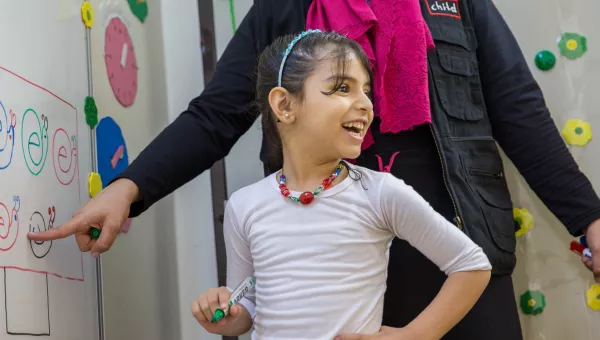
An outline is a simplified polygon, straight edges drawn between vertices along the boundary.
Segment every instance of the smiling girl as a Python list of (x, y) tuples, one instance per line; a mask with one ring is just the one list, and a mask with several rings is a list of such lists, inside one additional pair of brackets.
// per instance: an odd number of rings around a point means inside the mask
[[(192, 313), (208, 332), (229, 336), (240, 335), (252, 329), (252, 339), (332, 339), (358, 333), (388, 335), (400, 339), (439, 339), (455, 325), (474, 305), (489, 281), (491, 265), (482, 250), (458, 229), (439, 214), (409, 186), (392, 175), (348, 164), (342, 159), (353, 159), (359, 156), (363, 139), (373, 119), (371, 96), (372, 76), (367, 58), (359, 44), (336, 33), (309, 31), (299, 35), (279, 38), (263, 52), (259, 61), (256, 95), (264, 130), (270, 144), (270, 162), (281, 170), (260, 181), (235, 192), (227, 202), (224, 226), (227, 255), (227, 279), (229, 287), (234, 287), (249, 275), (256, 278), (256, 286), (240, 303), (231, 307), (228, 316), (217, 323), (209, 322), (217, 308), (227, 308), (231, 290), (226, 287), (210, 289), (193, 302)], [(433, 302), (407, 326), (401, 329), (382, 328), (383, 301), (386, 285), (389, 246), (394, 237), (404, 239), (420, 251), (448, 275), (448, 279)]]

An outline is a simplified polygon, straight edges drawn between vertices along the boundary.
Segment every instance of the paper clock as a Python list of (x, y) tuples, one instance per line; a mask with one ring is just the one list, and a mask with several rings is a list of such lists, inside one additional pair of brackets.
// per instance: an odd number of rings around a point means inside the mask
[(105, 60), (108, 78), (114, 94), (119, 103), (125, 107), (131, 106), (134, 102), (137, 92), (138, 67), (133, 43), (127, 27), (119, 17), (113, 17), (108, 24), (105, 33)]

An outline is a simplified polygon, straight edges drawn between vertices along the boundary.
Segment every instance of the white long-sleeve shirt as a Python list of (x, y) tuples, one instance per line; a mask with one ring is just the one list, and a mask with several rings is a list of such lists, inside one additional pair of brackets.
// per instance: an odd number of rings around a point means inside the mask
[[(340, 333), (376, 333), (381, 327), (384, 295), (386, 283), (389, 247), (394, 236), (406, 240), (436, 264), (448, 275), (459, 271), (488, 270), (492, 268), (483, 251), (455, 226), (440, 215), (418, 194), (401, 180), (388, 173), (377, 172), (361, 167), (354, 167), (363, 173), (361, 182), (348, 177), (340, 183), (316, 196), (315, 200), (307, 206), (292, 202), (281, 195), (275, 174), (235, 192), (226, 205), (224, 227), (227, 257), (227, 285), (232, 290), (246, 277), (255, 276), (256, 287), (248, 293), (242, 303), (254, 318), (253, 339), (332, 339)], [(300, 192), (291, 192), (299, 198)]]

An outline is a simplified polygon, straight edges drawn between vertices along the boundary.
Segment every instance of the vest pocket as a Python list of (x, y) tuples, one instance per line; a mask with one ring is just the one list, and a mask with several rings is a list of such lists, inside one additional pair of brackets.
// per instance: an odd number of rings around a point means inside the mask
[(516, 249), (515, 223), (513, 215), (513, 207), (509, 191), (504, 179), (503, 172), (497, 172), (474, 170), (469, 170), (470, 175), (475, 190), (482, 202), (481, 208), (491, 237), (494, 243), (501, 249), (507, 252), (514, 253)]
[(474, 53), (467, 51), (457, 46), (452, 46), (445, 43), (436, 41), (436, 48), (435, 53), (439, 62), (431, 62), (433, 76), (435, 85), (440, 102), (447, 115), (457, 119), (468, 121), (477, 121), (483, 119), (485, 115), (485, 107), (480, 78), (479, 77), (478, 65)]

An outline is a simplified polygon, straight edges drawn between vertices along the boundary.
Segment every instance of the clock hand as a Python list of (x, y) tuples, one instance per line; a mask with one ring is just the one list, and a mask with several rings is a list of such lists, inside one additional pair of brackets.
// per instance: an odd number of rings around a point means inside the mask
[(123, 46), (121, 57), (121, 66), (124, 70), (126, 66), (127, 57), (128, 47), (127, 43), (124, 43)]

